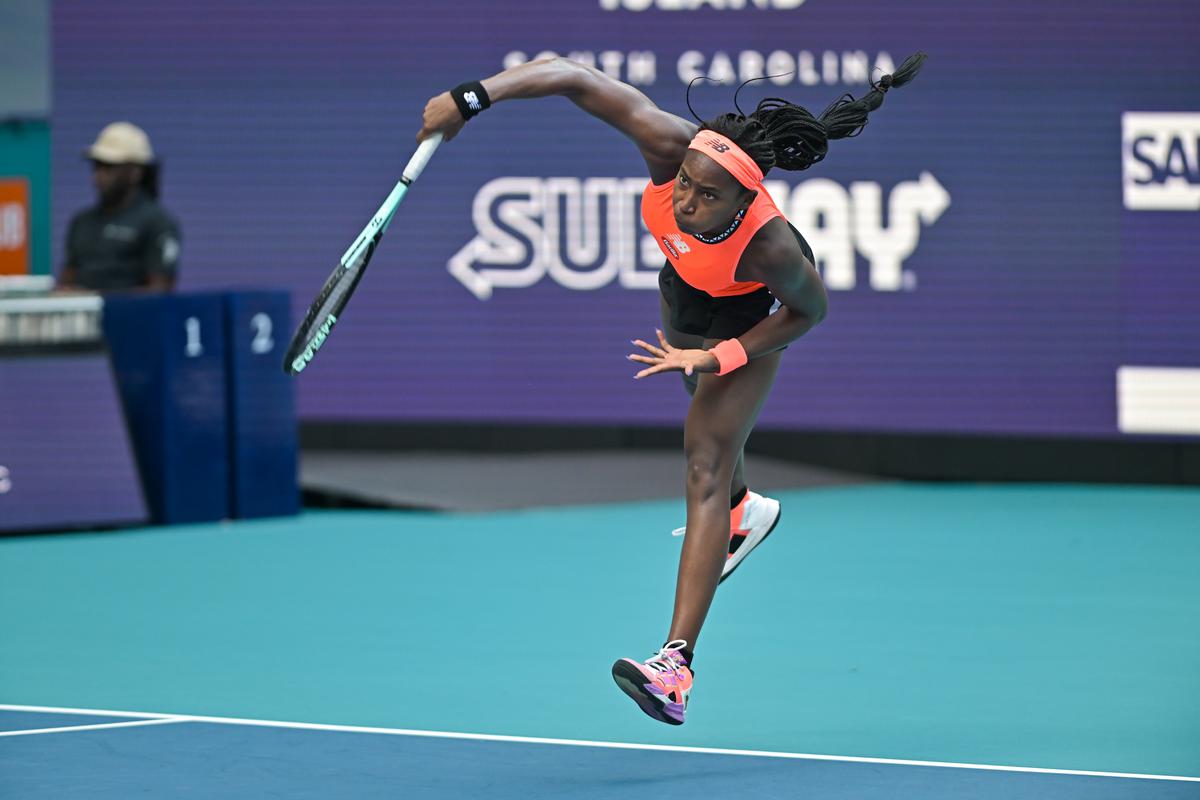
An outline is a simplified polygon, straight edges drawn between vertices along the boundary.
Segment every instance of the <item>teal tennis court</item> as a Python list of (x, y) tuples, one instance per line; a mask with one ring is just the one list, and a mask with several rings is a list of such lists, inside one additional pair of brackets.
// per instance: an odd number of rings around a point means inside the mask
[(0, 8), (0, 800), (1200, 800), (1200, 1), (986, 0), (495, 0), (19, 1)]
[(4, 539), (0, 541), (0, 594), (4, 628), (0, 656), (0, 783), (12, 797), (243, 796), (521, 796), (618, 797), (670, 787), (769, 797), (1200, 797), (1200, 491), (1168, 488), (892, 484), (786, 492), (780, 528), (720, 590), (696, 656), (696, 684), (686, 726), (671, 729), (646, 718), (611, 684), (611, 661), (657, 645), (667, 623), (679, 542), (668, 533), (682, 515), (682, 502), (649, 502), (480, 514), (313, 510), (296, 519)]

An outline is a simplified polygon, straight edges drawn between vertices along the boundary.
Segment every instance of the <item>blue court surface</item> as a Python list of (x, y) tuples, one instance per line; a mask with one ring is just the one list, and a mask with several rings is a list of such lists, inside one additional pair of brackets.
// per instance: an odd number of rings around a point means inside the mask
[(1, 757), (3, 796), (17, 798), (105, 797), (256, 798), (400, 797), (599, 798), (634, 796), (640, 792), (709, 797), (927, 798), (931, 800), (1034, 798), (1078, 798), (1082, 800), (1163, 800), (1200, 797), (1200, 779), (1087, 774), (929, 763), (846, 759), (792, 754), (424, 732), (166, 716), (158, 718), (126, 715), (99, 722), (97, 714), (34, 713), (9, 707), (0, 716), (20, 718), (40, 729), (7, 731)]
[(697, 651), (696, 685), (687, 723), (679, 729), (649, 721), (613, 686), (607, 671), (615, 656), (645, 657), (660, 644), (669, 615), (679, 541), (668, 534), (682, 514), (679, 501), (473, 514), (314, 511), (295, 519), (0, 539), (0, 798), (533, 797), (599, 798), (659, 795), (771, 798), (1200, 798), (1200, 491), (1162, 488), (1045, 486), (936, 486), (899, 484), (785, 492), (781, 527), (719, 592)]

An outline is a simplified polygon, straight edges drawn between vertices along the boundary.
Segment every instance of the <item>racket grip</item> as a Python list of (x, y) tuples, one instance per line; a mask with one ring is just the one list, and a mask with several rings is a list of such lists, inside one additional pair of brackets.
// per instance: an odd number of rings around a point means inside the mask
[(407, 183), (415, 182), (441, 142), (443, 137), (440, 131), (423, 140), (403, 171), (402, 174)]

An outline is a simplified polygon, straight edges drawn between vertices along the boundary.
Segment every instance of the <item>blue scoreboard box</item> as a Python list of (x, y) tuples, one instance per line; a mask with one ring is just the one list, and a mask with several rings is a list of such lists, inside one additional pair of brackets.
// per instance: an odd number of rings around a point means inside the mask
[(230, 457), (230, 501), (232, 514), (238, 518), (290, 515), (298, 512), (300, 503), (297, 475), (297, 429), (292, 379), (281, 369), (280, 364), (291, 333), (289, 294), (283, 291), (237, 291), (225, 295), (227, 364), (228, 421)]
[(174, 295), (116, 295), (105, 298), (103, 323), (153, 523), (163, 524), (219, 520), (229, 517), (224, 305), (220, 294), (182, 294)]
[(103, 322), (153, 522), (164, 524), (220, 520), (224, 518), (295, 514), (298, 509), (296, 426), (292, 387), (279, 367), (280, 338), (288, 329), (288, 300), (284, 291), (109, 296), (105, 301)]

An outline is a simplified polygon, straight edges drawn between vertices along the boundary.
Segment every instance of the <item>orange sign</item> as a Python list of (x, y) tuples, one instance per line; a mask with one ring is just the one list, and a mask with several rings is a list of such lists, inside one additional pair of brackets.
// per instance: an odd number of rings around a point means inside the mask
[(30, 220), (29, 187), (26, 178), (0, 178), (0, 274), (27, 274), (30, 270), (30, 251), (29, 236)]

